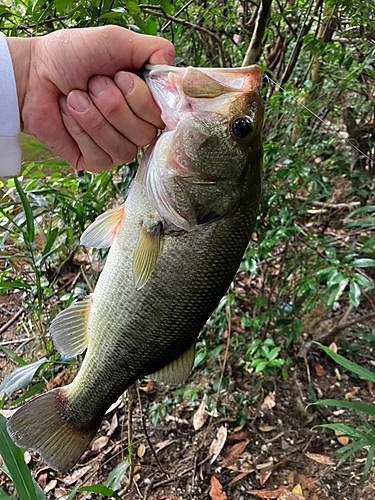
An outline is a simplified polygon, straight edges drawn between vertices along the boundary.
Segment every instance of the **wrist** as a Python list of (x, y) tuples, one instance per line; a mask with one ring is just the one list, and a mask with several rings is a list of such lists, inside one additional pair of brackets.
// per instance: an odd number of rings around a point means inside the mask
[(12, 62), (16, 85), (20, 117), (21, 132), (23, 128), (23, 122), (22, 117), (25, 100), (29, 82), (30, 71), (33, 49), (35, 39), (31, 38), (25, 38), (9, 37), (7, 40), (9, 50)]

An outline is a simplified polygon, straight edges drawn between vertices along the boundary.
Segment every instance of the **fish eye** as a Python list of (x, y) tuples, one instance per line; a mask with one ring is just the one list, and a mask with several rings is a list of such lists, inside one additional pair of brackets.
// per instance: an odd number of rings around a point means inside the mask
[(253, 125), (251, 120), (247, 117), (239, 117), (241, 118), (236, 118), (231, 124), (231, 130), (234, 136), (235, 136), (240, 139), (243, 139), (247, 137), (253, 130)]

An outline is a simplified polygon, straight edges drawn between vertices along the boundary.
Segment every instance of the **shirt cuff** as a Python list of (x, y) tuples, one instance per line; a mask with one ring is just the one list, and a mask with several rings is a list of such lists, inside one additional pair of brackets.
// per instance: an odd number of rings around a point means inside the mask
[(1, 100), (0, 113), (0, 175), (9, 176), (18, 174), (20, 170), (21, 160), (21, 150), (19, 137), (20, 129), (20, 123), (18, 101), (16, 84), (13, 69), (12, 62), (5, 35), (0, 32), (0, 96)]
[(0, 136), (0, 176), (11, 176), (18, 175), (20, 171), (21, 159), (21, 150), (19, 136), (3, 137)]

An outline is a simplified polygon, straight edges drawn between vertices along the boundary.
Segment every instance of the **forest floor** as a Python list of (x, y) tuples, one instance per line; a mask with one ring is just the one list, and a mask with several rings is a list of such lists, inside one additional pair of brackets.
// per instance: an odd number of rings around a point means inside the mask
[[(205, 392), (215, 399), (213, 380), (218, 378), (220, 370), (217, 360), (212, 359), (199, 367), (191, 374), (189, 381), (196, 384), (198, 397), (192, 402), (187, 397), (177, 404), (172, 404), (166, 415), (160, 417), (155, 426), (148, 417), (150, 408), (156, 403), (165, 404), (165, 398), (173, 398), (173, 391), (167, 386), (144, 380), (139, 385), (142, 411), (136, 393), (129, 396), (134, 399), (132, 419), (133, 446), (131, 460), (134, 466), (131, 487), (127, 489), (129, 470), (121, 477), (120, 497), (126, 500), (198, 500), (209, 499), (216, 500), (235, 499), (322, 500), (326, 499), (371, 500), (375, 498), (373, 470), (363, 488), (359, 488), (368, 450), (361, 450), (336, 470), (338, 458), (330, 459), (331, 454), (341, 446), (332, 431), (313, 426), (324, 423), (323, 414), (330, 423), (341, 421), (356, 423), (356, 415), (349, 410), (320, 407), (321, 414), (307, 405), (315, 399), (344, 399), (374, 403), (374, 393), (371, 384), (349, 372), (342, 372), (332, 360), (316, 347), (312, 347), (303, 358), (298, 356), (300, 345), (296, 344), (293, 352), (287, 352), (294, 362), (287, 368), (288, 379), (272, 379), (275, 390), (270, 392), (251, 374), (238, 365), (240, 357), (230, 345), (224, 372), (226, 383), (219, 393), (220, 410), (225, 409), (224, 415), (216, 410), (209, 414), (205, 408)], [(128, 423), (129, 411), (127, 401), (123, 397), (108, 411), (96, 436), (83, 456), (67, 477), (60, 476), (42, 463), (36, 454), (26, 452), (25, 457), (34, 477), (45, 491), (48, 500), (64, 496), (79, 482), (85, 485), (102, 484), (107, 480), (109, 472), (128, 455)], [(16, 294), (0, 297), (0, 318), (4, 325), (23, 306)], [(19, 327), (22, 316), (2, 334), (1, 343), (11, 349), (17, 345), (16, 340), (25, 337), (25, 331)], [(326, 322), (321, 322), (318, 334), (338, 323), (350, 306), (345, 301), (337, 312), (331, 312)], [(47, 388), (66, 385), (69, 376), (68, 369), (61, 367), (47, 383)], [(355, 361), (368, 369), (375, 364), (369, 344), (362, 347), (360, 356), (356, 356)], [(252, 404), (246, 409), (246, 421), (239, 427), (235, 416), (241, 408), (237, 401), (240, 394)], [(0, 471), (0, 486), (8, 495), (15, 496), (13, 485), (4, 473)], [(13, 370), (14, 365), (0, 350), (0, 366), (3, 376)], [(349, 328), (340, 332), (341, 339), (336, 337), (336, 346), (344, 339), (353, 344), (353, 334)], [(232, 338), (241, 332), (239, 317), (234, 314), (231, 325)], [(140, 411), (144, 416), (149, 442), (145, 437)], [(366, 311), (351, 312), (349, 319), (362, 316)], [(8, 417), (16, 410), (2, 409), (2, 414)], [(243, 274), (238, 274), (235, 283), (243, 284)], [(90, 498), (100, 498), (98, 494), (92, 493)], [(85, 498), (80, 492), (76, 498)], [(370, 326), (375, 326), (374, 317)], [(150, 441), (155, 451), (150, 450)], [(19, 397), (21, 390), (13, 396)], [(224, 343), (228, 331), (223, 336)], [(220, 355), (222, 360), (225, 348)]]

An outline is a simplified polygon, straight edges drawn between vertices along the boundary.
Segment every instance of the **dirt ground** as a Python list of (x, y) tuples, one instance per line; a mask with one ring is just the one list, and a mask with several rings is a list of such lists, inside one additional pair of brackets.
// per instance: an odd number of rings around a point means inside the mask
[[(252, 499), (267, 498), (319, 500), (330, 499), (355, 500), (371, 500), (375, 498), (374, 478), (372, 470), (362, 490), (359, 486), (368, 450), (360, 451), (336, 470), (337, 458), (330, 460), (330, 455), (341, 446), (331, 432), (315, 426), (325, 422), (316, 410), (306, 406), (314, 399), (344, 399), (373, 403), (375, 397), (371, 385), (353, 374), (339, 370), (331, 359), (315, 347), (308, 351), (306, 358), (298, 357), (300, 345), (295, 345), (294, 352), (282, 353), (282, 357), (292, 356), (293, 364), (287, 367), (288, 379), (273, 379), (274, 391), (269, 392), (266, 385), (238, 365), (241, 356), (230, 347), (224, 373), (224, 378), (217, 405), (220, 411), (214, 410), (209, 414), (205, 408), (206, 393), (213, 402), (217, 396), (213, 381), (220, 376), (219, 362), (223, 359), (225, 348), (218, 358), (209, 360), (192, 373), (186, 385), (195, 388), (198, 397), (192, 402), (188, 397), (177, 403), (170, 404), (169, 411), (161, 414), (155, 426), (148, 416), (152, 405), (174, 399), (174, 389), (145, 380), (140, 383), (141, 410), (134, 390), (130, 396), (134, 401), (132, 416), (133, 447), (132, 451), (133, 479), (131, 486), (127, 488), (129, 469), (121, 479), (120, 497), (126, 500), (199, 500)], [(66, 494), (79, 482), (85, 486), (105, 483), (110, 471), (128, 456), (128, 426), (129, 406), (125, 397), (112, 406), (88, 450), (67, 477), (61, 477), (42, 463), (35, 453), (26, 453), (25, 458), (35, 478), (51, 500)], [(0, 319), (3, 326), (23, 306), (17, 297), (9, 295), (0, 298)], [(21, 317), (2, 334), (0, 343), (13, 350), (17, 344), (10, 342), (27, 336)], [(341, 421), (355, 423), (357, 418), (351, 411), (325, 407), (320, 410), (330, 423)], [(354, 360), (367, 368), (375, 367), (375, 359), (368, 344)], [(66, 385), (68, 378), (68, 370), (60, 367), (47, 387)], [(16, 366), (0, 350), (1, 379)], [(0, 486), (9, 496), (16, 496), (13, 485), (4, 473), (0, 471)], [(343, 303), (340, 311), (331, 314), (328, 320), (333, 324), (346, 312), (347, 304)], [(348, 329), (340, 334), (342, 339), (335, 339), (338, 346), (343, 339), (353, 344), (352, 332)], [(232, 322), (232, 338), (239, 334), (235, 313)], [(2, 413), (8, 418), (14, 410), (3, 408)], [(146, 439), (141, 417), (142, 412), (149, 439)], [(238, 414), (242, 410), (243, 425), (238, 426)], [(95, 492), (90, 498), (101, 498)], [(23, 390), (13, 396), (19, 398)], [(85, 498), (80, 492), (76, 498)]]

